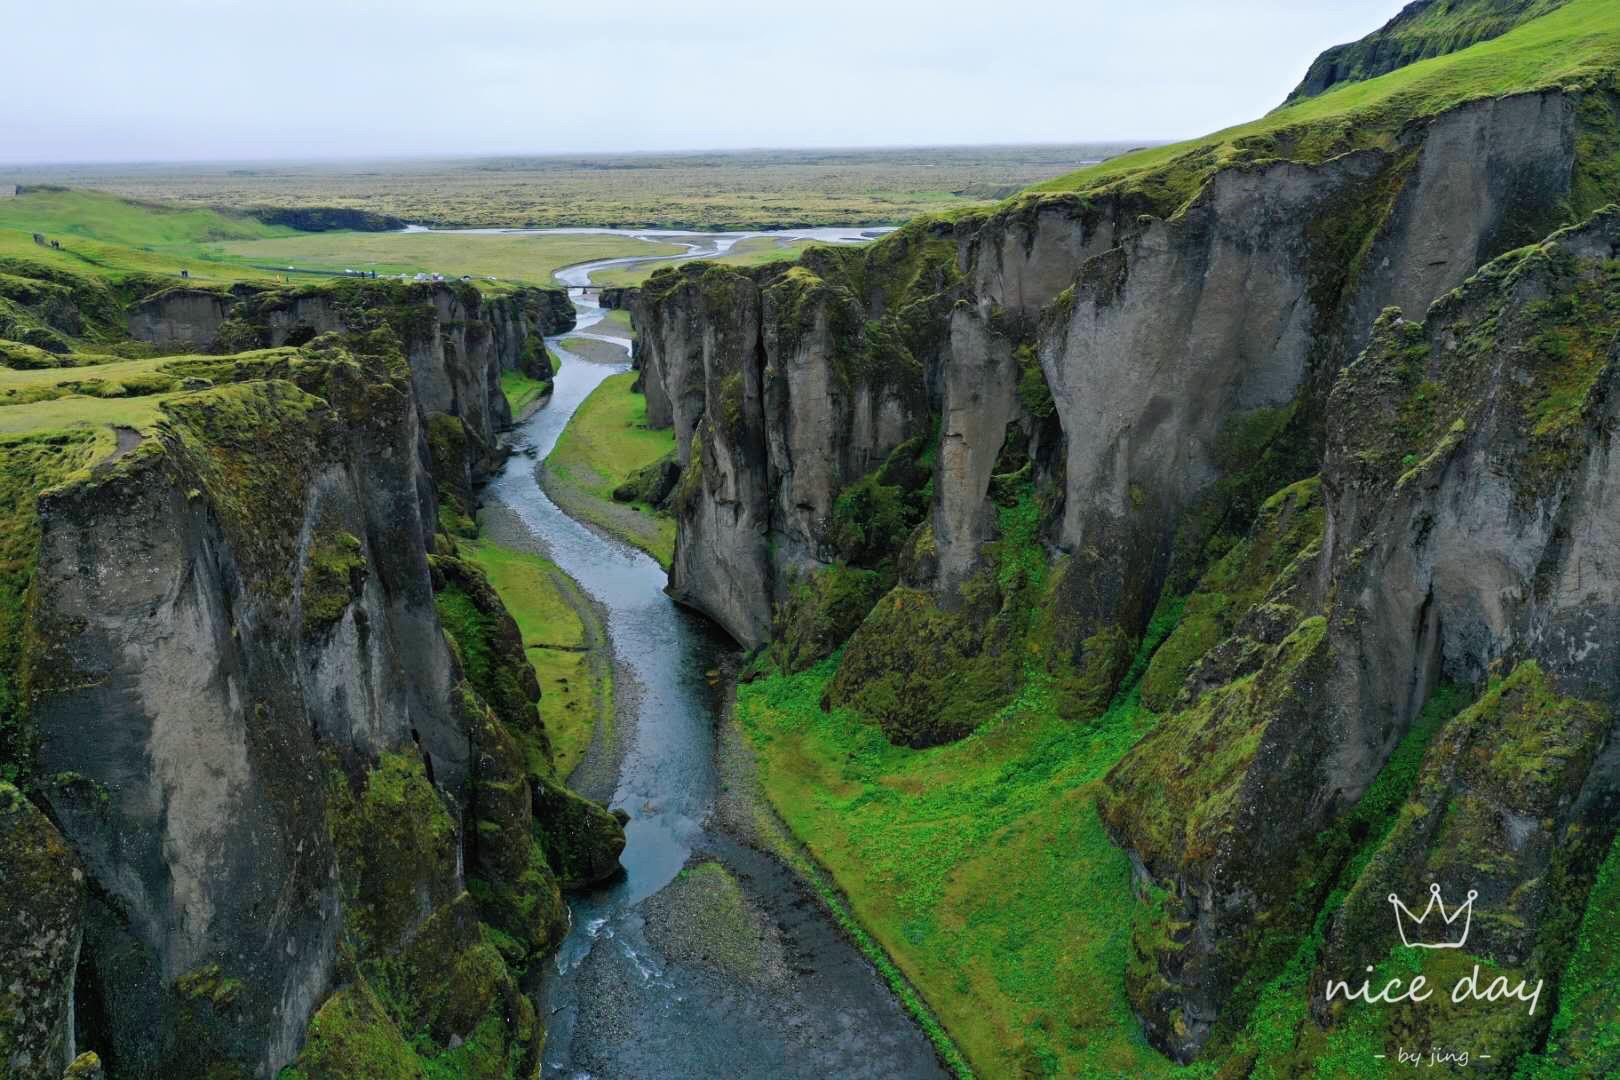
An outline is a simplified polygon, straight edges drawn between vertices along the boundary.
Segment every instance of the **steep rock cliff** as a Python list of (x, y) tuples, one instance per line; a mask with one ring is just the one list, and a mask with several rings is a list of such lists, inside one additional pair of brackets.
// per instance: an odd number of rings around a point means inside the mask
[(837, 497), (850, 483), (872, 471), (928, 421), (927, 354), (937, 348), (936, 334), (919, 304), (933, 314), (954, 273), (940, 254), (951, 246), (942, 235), (913, 229), (890, 248), (903, 274), (869, 280), (856, 253), (827, 251), (802, 265), (742, 273), (700, 262), (660, 272), (642, 289), (635, 308), (650, 423), (673, 425), (683, 474), (674, 502), (681, 525), (671, 576), (671, 593), (708, 613), (741, 642), (757, 646), (769, 636), (773, 603), (783, 598), (797, 576), (823, 568), (831, 557), (826, 533)]
[[(1485, 823), (1512, 839), (1483, 895), (1505, 902), (1506, 881), (1559, 883), (1511, 899), (1518, 930), (1488, 939), (1486, 961), (1557, 977), (1608, 834), (1608, 605), (1600, 470), (1580, 448), (1604, 445), (1607, 420), (1577, 413), (1605, 402), (1591, 358), (1609, 349), (1599, 300), (1563, 316), (1535, 304), (1599, 289), (1609, 220), (1539, 243), (1620, 194), (1610, 167), (1617, 140), (1612, 72), (1459, 101), (1443, 62), (1424, 67), (1423, 94), (1347, 112), (1339, 127), (1311, 120), (1141, 156), (985, 214), (915, 225), (866, 249), (743, 273), (694, 264), (655, 276), (637, 301), (651, 417), (675, 425), (683, 458), (675, 595), (714, 615), (765, 664), (796, 672), (847, 643), (822, 705), (851, 707), (896, 742), (920, 747), (966, 734), (1039, 678), (1060, 716), (1084, 723), (1108, 707), (1135, 657), (1142, 662), (1141, 700), (1167, 715), (1109, 777), (1103, 818), (1137, 865), (1141, 904), (1127, 989), (1153, 1043), (1177, 1058), (1253, 1051), (1244, 1023), (1296, 948), (1295, 972), (1361, 959), (1329, 924), (1344, 894), (1445, 873), (1448, 893), (1470, 887), (1443, 848), (1457, 839), (1388, 824), (1410, 792), (1417, 806), (1489, 806), (1464, 825), (1474, 850), (1499, 850)], [(1445, 319), (1457, 341), (1518, 305), (1538, 311), (1538, 328), (1466, 352), (1472, 368), (1369, 377)], [(1539, 730), (1516, 704), (1443, 716), (1452, 760), (1418, 768), (1437, 685), (1472, 696), (1509, 677), (1562, 725), (1558, 736)], [(871, 386), (867, 358), (890, 326), (919, 368), (892, 435), (840, 401)], [(1403, 506), (1464, 441), (1482, 464), (1441, 505)], [(1573, 3), (1548, 16), (1572, 45), (1556, 57), (1576, 70), (1596, 4)], [(1473, 777), (1468, 755), (1526, 756), (1537, 776)], [(1499, 1027), (1506, 1062), (1546, 1036), (1540, 1021)], [(1360, 380), (1402, 393), (1395, 424), (1373, 420)], [(1511, 251), (1544, 297), (1498, 297)], [(1568, 372), (1520, 365), (1542, 333), (1552, 356), (1585, 357)], [(1553, 417), (1524, 424), (1513, 387), (1540, 387)], [(1157, 655), (1137, 656), (1153, 613), (1177, 624)], [(1448, 393), (1487, 405), (1430, 431)], [(804, 306), (766, 302), (771, 293), (819, 299), (810, 322), (781, 325)], [(1555, 282), (1528, 268), (1549, 260), (1584, 267)], [(766, 408), (773, 380), (787, 408)]]
[(58, 830), (12, 785), (0, 782), (0, 909), (7, 914), (0, 926), (0, 1068), (18, 1080), (59, 1080), (74, 1055), (73, 979), (83, 937), (84, 875), (78, 861)]
[[(1610, 472), (1619, 217), (1610, 209), (1584, 226), (1492, 263), (1414, 324), (1392, 310), (1379, 320), (1367, 350), (1337, 378), (1329, 405), (1322, 537), (1272, 581), (1235, 633), (1195, 662), (1177, 711), (1115, 769), (1103, 814), (1149, 879), (1169, 889), (1167, 922), (1197, 929), (1166, 936), (1161, 922), (1139, 929), (1138, 945), (1149, 965), (1133, 977), (1135, 1000), (1153, 1037), (1178, 1057), (1190, 1056), (1222, 1021), (1222, 1008), (1253, 962), (1258, 918), (1274, 931), (1318, 903), (1344, 853), (1321, 848), (1322, 829), (1365, 795), (1439, 681), (1494, 686), (1481, 704), (1443, 726), (1397, 825), (1375, 850), (1329, 930), (1323, 966), (1337, 978), (1385, 955), (1390, 892), (1419, 899), (1437, 882), (1452, 902), (1473, 891), (1482, 910), (1472, 954), (1554, 983), (1569, 950), (1565, 934), (1613, 833), (1620, 778), (1611, 759), (1612, 713), (1620, 697), (1612, 646), (1617, 607)], [(1548, 1016), (1520, 1020), (1501, 1059), (1535, 1044)], [(1208, 764), (1186, 768), (1189, 746), (1208, 745)]]
[[(343, 1002), (373, 999), (399, 1030), (421, 1034), (409, 1054), (497, 1059), (532, 1071), (541, 1030), (510, 969), (554, 948), (567, 922), (558, 889), (608, 873), (623, 843), (620, 821), (560, 790), (539, 764), (549, 757), (535, 683), (514, 624), (476, 572), (457, 563), (436, 523), (443, 485), (428, 430), (440, 418), (493, 437), (498, 370), (488, 349), (406, 348), (397, 321), (438, 329), (460, 298), (381, 290), (366, 297), (400, 302), (353, 317), (364, 331), (317, 336), (295, 351), (183, 362), (195, 391), (169, 397), (151, 434), (39, 496), (38, 548), (21, 663), (36, 789), (85, 867), (90, 892), (78, 976), (59, 988), (73, 997), (79, 1046), (96, 1050), (116, 1076), (268, 1075), (295, 1060), (305, 1076), (352, 1075), (333, 1050), (353, 1039), (337, 1018), (362, 1022), (342, 1003), (315, 1011), (335, 988)], [(303, 298), (301, 314), (327, 312), (330, 299)], [(476, 468), (480, 447), (467, 445), (459, 472)]]
[(505, 296), (485, 297), (466, 285), (376, 283), (339, 280), (325, 284), (283, 289), (263, 289), (240, 285), (226, 291), (173, 286), (132, 304), (127, 317), (129, 336), (162, 345), (182, 344), (203, 351), (230, 353), (259, 348), (302, 344), (320, 334), (361, 329), (372, 324), (376, 311), (387, 312), (405, 347), (421, 399), (429, 411), (456, 413), (484, 437), (492, 426), (510, 421), (500, 407), (498, 390), (488, 401), (486, 370), (522, 370), (540, 379), (551, 375), (542, 337), (564, 332), (574, 326), (573, 308), (560, 289), (521, 289)]
[[(1222, 492), (1222, 444), (1242, 425), (1263, 428), (1262, 445), (1287, 443), (1299, 452), (1290, 481), (1308, 473), (1329, 373), (1360, 349), (1375, 312), (1393, 303), (1417, 313), (1491, 255), (1546, 233), (1565, 213), (1576, 155), (1577, 101), (1549, 92), (1470, 104), (1412, 126), (1396, 147), (1347, 154), (1318, 165), (1278, 162), (1218, 171), (1195, 199), (1167, 220), (1144, 211), (1152, 203), (1134, 195), (1028, 197), (998, 214), (908, 230), (865, 251), (745, 274), (696, 264), (658, 274), (637, 301), (651, 422), (674, 424), (682, 460), (696, 460), (684, 488), (683, 527), (671, 588), (751, 646), (766, 641), (773, 605), (784, 601), (790, 582), (822, 570), (841, 556), (827, 541), (838, 499), (900, 443), (944, 421), (920, 582), (948, 609), (997, 533), (991, 486), (1011, 424), (1035, 443), (1031, 474), (1049, 510), (1061, 507), (1047, 539), (1077, 564), (1064, 576), (1073, 613), (1061, 647), (1084, 669), (1087, 642), (1102, 634), (1138, 637), (1176, 555), (1199, 550), (1210, 528), (1255, 511)], [(893, 327), (908, 359), (869, 361), (885, 327)], [(1042, 443), (1032, 407), (1050, 410), (1060, 428)], [(904, 394), (873, 386), (872, 375), (904, 376)], [(1039, 362), (1034, 381), (1015, 353)]]

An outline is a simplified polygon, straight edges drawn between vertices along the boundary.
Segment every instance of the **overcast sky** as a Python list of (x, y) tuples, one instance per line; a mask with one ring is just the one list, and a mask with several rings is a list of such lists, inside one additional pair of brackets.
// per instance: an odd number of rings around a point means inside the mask
[(906, 145), (1171, 139), (1192, 136), (1252, 118), (1278, 104), (1321, 49), (1369, 33), (1401, 8), (1404, 0), (789, 0), (605, 0), (569, 4), (537, 0), (45, 0), (6, 4), (0, 82), (0, 162), (19, 163), (649, 150), (692, 148)]

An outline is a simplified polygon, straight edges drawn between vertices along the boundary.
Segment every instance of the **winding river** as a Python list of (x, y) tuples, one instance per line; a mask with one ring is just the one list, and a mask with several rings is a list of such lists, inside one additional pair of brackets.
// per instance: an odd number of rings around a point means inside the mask
[[(593, 776), (575, 778), (587, 793), (629, 813), (623, 875), (604, 888), (570, 898), (571, 932), (535, 989), (549, 1029), (544, 1062), (545, 1077), (624, 1080), (729, 1077), (935, 1077), (944, 1075), (931, 1046), (873, 969), (788, 869), (734, 836), (718, 815), (717, 722), (720, 696), (708, 677), (735, 649), (707, 620), (668, 599), (664, 570), (649, 556), (567, 517), (540, 488), (535, 473), (576, 408), (605, 379), (630, 365), (593, 363), (551, 342), (562, 361), (551, 402), (512, 432), (518, 452), (484, 492), (500, 540), (542, 552), (561, 566), (600, 607), (615, 656), (619, 757)], [(727, 929), (699, 925), (674, 932), (660, 895), (687, 868), (708, 860), (721, 863), (738, 885), (758, 941), (758, 957), (742, 964), (705, 962), (703, 935)], [(693, 258), (723, 252), (744, 235), (681, 234)], [(591, 330), (605, 315), (593, 300), (576, 294), (577, 335), (619, 341)], [(586, 284), (593, 270), (639, 260), (617, 259), (570, 268), (557, 275), (567, 284)], [(861, 238), (856, 230), (813, 230), (781, 237)]]

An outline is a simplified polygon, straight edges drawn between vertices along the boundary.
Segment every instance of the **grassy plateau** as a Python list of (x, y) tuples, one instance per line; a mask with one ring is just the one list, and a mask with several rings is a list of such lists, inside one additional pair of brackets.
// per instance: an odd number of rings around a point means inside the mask
[[(484, 290), (497, 291), (506, 284), (553, 285), (553, 273), (564, 266), (606, 258), (678, 254), (684, 247), (612, 234), (510, 235), (491, 233), (372, 232), (340, 231), (313, 233), (264, 224), (250, 217), (197, 207), (137, 202), (95, 191), (32, 190), (0, 201), (0, 256), (14, 256), (81, 273), (87, 272), (114, 279), (134, 274), (178, 277), (183, 268), (199, 284), (314, 280), (349, 269), (391, 274), (440, 273), (448, 277), (472, 276)], [(60, 244), (59, 250), (33, 242), (34, 232)]]
[(341, 272), (349, 268), (386, 274), (436, 272), (452, 277), (470, 275), (484, 284), (487, 277), (514, 283), (551, 286), (553, 272), (566, 266), (599, 259), (676, 254), (686, 249), (670, 244), (611, 234), (514, 235), (455, 232), (366, 232), (336, 231), (324, 233), (301, 233), (279, 238), (229, 241), (209, 246), (210, 253), (217, 258), (273, 267), (290, 265)]

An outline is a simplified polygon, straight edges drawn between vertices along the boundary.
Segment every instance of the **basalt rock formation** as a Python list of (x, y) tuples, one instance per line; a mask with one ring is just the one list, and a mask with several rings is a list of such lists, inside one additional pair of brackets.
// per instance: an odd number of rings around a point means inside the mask
[(999, 536), (996, 507), (1026, 483), (1051, 513), (1047, 539), (1068, 557), (1058, 588), (1067, 592), (1057, 664), (1108, 694), (1171, 569), (1178, 543), (1191, 549), (1232, 507), (1221, 487), (1227, 443), (1299, 444), (1299, 460), (1276, 467), (1310, 475), (1310, 432), (1319, 424), (1327, 375), (1360, 350), (1376, 312), (1394, 303), (1417, 314), (1491, 255), (1543, 234), (1565, 214), (1575, 156), (1576, 102), (1548, 92), (1466, 105), (1412, 130), (1402, 147), (1350, 153), (1317, 166), (1285, 162), (1218, 171), (1193, 200), (1165, 219), (1131, 196), (1031, 198), (990, 217), (914, 226), (864, 252), (819, 252), (795, 267), (736, 271), (698, 263), (659, 273), (644, 287), (637, 311), (651, 422), (673, 424), (685, 473), (672, 590), (752, 647), (769, 639), (772, 614), (801, 579), (838, 560), (875, 566), (840, 522), (897, 530), (873, 549), (901, 548), (919, 520), (875, 471), (895, 449), (941, 419), (926, 525), (896, 573), (928, 588), (931, 610), (958, 609), (983, 550)]
[[(45, 434), (4, 443), (8, 476), (36, 469), (15, 533), (38, 538), (20, 585), (21, 651), (5, 682), (6, 775), (18, 775), (32, 805), (8, 786), (0, 880), (29, 890), (18, 927), (29, 1000), (5, 1005), (3, 1046), (21, 1075), (60, 1076), (76, 1050), (90, 1050), (119, 1078), (191, 1075), (340, 1077), (394, 1063), (400, 1076), (438, 1067), (533, 1074), (544, 1029), (515, 977), (558, 945), (568, 919), (559, 891), (615, 872), (623, 821), (565, 791), (552, 775), (538, 687), (515, 624), (476, 568), (458, 558), (451, 532), (508, 416), (497, 375), (521, 343), (543, 332), (525, 301), (485, 303), (472, 291), (388, 285), (233, 297), (221, 323), (255, 326), (282, 343), (300, 325), (315, 332), (293, 347), (173, 361), (162, 371), (160, 417), (147, 432), (126, 431), (100, 461), (92, 440)], [(138, 305), (138, 319), (177, 309), (172, 295)], [(61, 850), (51, 869), (31, 854)]]
[(640, 289), (636, 287), (610, 287), (599, 290), (599, 302), (601, 307), (611, 310), (618, 309), (633, 310)]
[(6, 871), (0, 879), (0, 896), (7, 919), (0, 926), (0, 1066), (9, 1077), (58, 1079), (73, 1058), (74, 1035), (73, 980), (83, 938), (84, 874), (73, 852), (50, 821), (13, 786), (0, 781), (0, 866)]
[[(217, 289), (177, 286), (165, 288), (130, 305), (127, 319), (129, 336), (161, 345), (184, 345), (202, 352), (239, 352), (249, 349), (301, 344), (322, 333), (351, 329), (361, 324), (367, 311), (392, 304), (396, 284), (337, 280), (331, 284), (270, 290), (246, 285)], [(421, 349), (487, 355), (504, 371), (545, 362), (541, 338), (573, 329), (573, 308), (562, 290), (525, 288), (501, 297), (485, 298), (468, 284), (422, 284), (405, 286), (414, 300), (431, 302), (436, 310), (437, 339), (424, 334), (410, 342), (413, 363), (422, 361)]]
[[(797, 265), (735, 270), (695, 262), (654, 274), (635, 307), (650, 420), (675, 427), (680, 468), (672, 594), (713, 616), (764, 665), (791, 672), (838, 653), (823, 707), (850, 707), (896, 742), (920, 748), (966, 735), (1038, 678), (1061, 716), (1085, 724), (1128, 688), (1159, 720), (1106, 779), (1101, 817), (1136, 868), (1139, 896), (1126, 990), (1151, 1042), (1176, 1060), (1229, 1056), (1238, 1077), (1258, 1059), (1256, 1003), (1282, 985), (1312, 999), (1310, 1032), (1283, 1033), (1303, 1056), (1345, 1017), (1324, 986), (1388, 959), (1388, 895), (1477, 894), (1484, 928), (1472, 958), (1519, 978), (1594, 990), (1613, 968), (1612, 952), (1576, 949), (1577, 929), (1604, 901), (1616, 811), (1613, 517), (1607, 497), (1617, 224), (1612, 153), (1620, 138), (1613, 65), (1600, 58), (1582, 79), (1453, 98), (1403, 97), (1340, 121), (1283, 109), (1273, 130), (1142, 155), (984, 213), (916, 223), (862, 250), (811, 251)], [(1491, 10), (1505, 21), (1486, 34), (1526, 52), (1557, 32), (1581, 42), (1598, 6), (1571, 4), (1423, 4), (1401, 27)], [(1548, 1008), (1490, 1029), (1500, 1070), (1594, 1045), (1592, 1021)], [(1421, 1010), (1396, 1018), (1440, 1046), (1476, 1033), (1456, 1018)], [(1449, 52), (1469, 43), (1451, 39), (1390, 58), (1388, 68)]]

